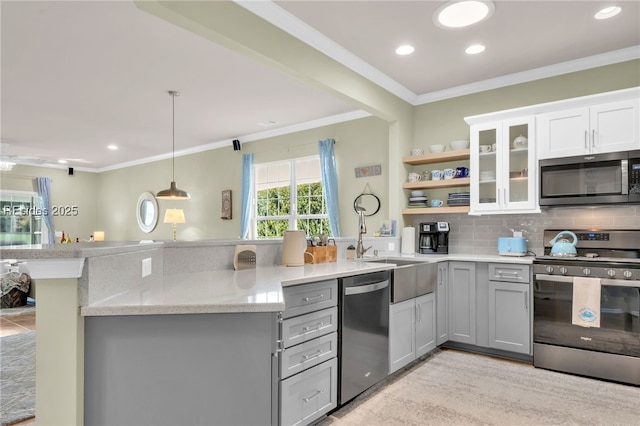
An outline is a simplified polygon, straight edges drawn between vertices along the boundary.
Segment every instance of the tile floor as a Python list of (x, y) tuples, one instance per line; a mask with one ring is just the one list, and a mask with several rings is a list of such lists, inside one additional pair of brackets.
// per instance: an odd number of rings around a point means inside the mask
[[(23, 308), (0, 309), (0, 337), (18, 334), (34, 330), (36, 330), (36, 322), (35, 307), (21, 307)], [(14, 424), (14, 426), (33, 426), (36, 424), (35, 417)]]
[(0, 337), (18, 334), (34, 330), (36, 330), (35, 308), (30, 307), (27, 308), (0, 309)]

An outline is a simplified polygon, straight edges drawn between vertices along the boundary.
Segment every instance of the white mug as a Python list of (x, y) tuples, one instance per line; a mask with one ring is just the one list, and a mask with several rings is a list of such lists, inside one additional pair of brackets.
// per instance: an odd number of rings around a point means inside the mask
[(492, 148), (492, 146), (490, 145), (480, 145), (479, 150), (480, 148), (480, 152), (484, 153), (491, 152)]
[(420, 174), (416, 173), (409, 173), (408, 178), (409, 182), (417, 182), (421, 180), (422, 178), (422, 176)]
[(455, 178), (456, 174), (456, 170), (449, 168), (447, 168), (443, 170), (444, 178), (445, 179), (447, 180)]
[(431, 172), (432, 180), (439, 180), (443, 179), (443, 172), (440, 170), (434, 170)]

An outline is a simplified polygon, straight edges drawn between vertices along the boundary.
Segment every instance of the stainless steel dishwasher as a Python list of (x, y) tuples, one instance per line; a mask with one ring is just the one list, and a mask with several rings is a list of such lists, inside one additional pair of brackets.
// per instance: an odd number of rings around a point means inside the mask
[(385, 378), (388, 374), (389, 293), (390, 271), (383, 271), (344, 278), (340, 280), (341, 297), (340, 304), (340, 330), (339, 337), (340, 365), (339, 369), (340, 381), (339, 403), (341, 405), (349, 401), (368, 388)]

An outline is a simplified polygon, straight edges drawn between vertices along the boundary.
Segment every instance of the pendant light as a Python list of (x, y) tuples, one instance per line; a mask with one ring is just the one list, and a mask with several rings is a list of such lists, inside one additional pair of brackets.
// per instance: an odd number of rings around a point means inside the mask
[(171, 199), (175, 200), (180, 199), (189, 199), (191, 198), (189, 193), (183, 190), (178, 189), (176, 185), (175, 178), (175, 97), (180, 95), (177, 91), (168, 91), (169, 95), (171, 95), (172, 99), (172, 114), (173, 132), (172, 137), (173, 141), (172, 170), (172, 180), (169, 189), (162, 190), (157, 193), (156, 198), (163, 199)]

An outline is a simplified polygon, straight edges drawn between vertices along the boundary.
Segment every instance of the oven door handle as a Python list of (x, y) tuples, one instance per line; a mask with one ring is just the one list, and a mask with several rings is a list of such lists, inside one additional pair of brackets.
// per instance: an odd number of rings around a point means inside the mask
[[(601, 285), (606, 286), (613, 286), (628, 287), (635, 288), (640, 287), (640, 281), (636, 280), (628, 280), (606, 279), (601, 279)], [(535, 274), (535, 280), (544, 281), (567, 282), (573, 282), (574, 277), (568, 276), (561, 276), (542, 274)]]

